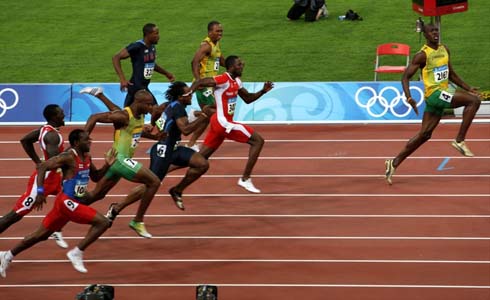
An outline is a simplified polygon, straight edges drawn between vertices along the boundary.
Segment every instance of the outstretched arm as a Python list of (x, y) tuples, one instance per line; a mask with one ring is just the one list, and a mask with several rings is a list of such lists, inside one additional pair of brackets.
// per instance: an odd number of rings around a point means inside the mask
[(128, 125), (129, 120), (129, 116), (125, 111), (119, 110), (118, 111), (98, 113), (90, 116), (86, 123), (84, 130), (90, 135), (97, 122), (98, 123), (113, 123), (115, 130)]
[(255, 93), (249, 93), (246, 89), (242, 87), (238, 92), (239, 96), (244, 100), (244, 102), (248, 104), (253, 102), (269, 91), (274, 87), (274, 84), (270, 81), (266, 81), (264, 84), (263, 88), (259, 91)]

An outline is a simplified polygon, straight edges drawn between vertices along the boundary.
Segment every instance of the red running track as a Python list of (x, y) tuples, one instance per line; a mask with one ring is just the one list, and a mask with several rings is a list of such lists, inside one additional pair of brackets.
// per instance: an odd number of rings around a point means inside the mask
[[(414, 125), (254, 125), (267, 141), (253, 176), (254, 182), (264, 193), (257, 195), (249, 194), (235, 184), (243, 169), (248, 149), (246, 145), (227, 142), (213, 156), (209, 172), (185, 192), (186, 211), (182, 212), (175, 207), (165, 191), (179, 180), (182, 173), (176, 172), (165, 179), (144, 221), (155, 238), (148, 240), (137, 237), (126, 225), (137, 207), (129, 207), (117, 220), (111, 229), (85, 252), (87, 275), (76, 272), (66, 258), (64, 249), (58, 248), (51, 240), (41, 243), (17, 256), (7, 272), (7, 278), (0, 278), (0, 299), (71, 299), (89, 283), (114, 284), (117, 299), (195, 299), (195, 286), (203, 283), (219, 285), (219, 299), (366, 299), (381, 300), (490, 299), (490, 124), (473, 124), (466, 140), (476, 158), (462, 157), (449, 145), (459, 126), (455, 124), (440, 124), (432, 139), (399, 167), (391, 187), (383, 180), (384, 160), (395, 155), (420, 126)], [(26, 157), (17, 140), (33, 127), (0, 127), (2, 150), (0, 157), (0, 213), (7, 212), (24, 189), (34, 165)], [(0, 250), (7, 250), (40, 224), (44, 212), (35, 212), (0, 235)], [(102, 155), (110, 146), (111, 127), (99, 127), (94, 130), (92, 151), (96, 164), (100, 164)], [(135, 184), (121, 182), (112, 190), (107, 198), (93, 205), (102, 212), (112, 202), (121, 200)], [(71, 247), (86, 233), (87, 226), (70, 224), (63, 231)], [(145, 151), (152, 145), (149, 141), (141, 144), (135, 157), (146, 165), (149, 161)], [(63, 128), (65, 137), (72, 128)]]

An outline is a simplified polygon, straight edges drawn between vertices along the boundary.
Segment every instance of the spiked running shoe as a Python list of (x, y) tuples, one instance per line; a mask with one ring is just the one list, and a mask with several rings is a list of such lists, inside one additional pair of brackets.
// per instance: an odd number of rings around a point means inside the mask
[(455, 140), (450, 144), (455, 148), (463, 155), (469, 157), (474, 157), (474, 155), (469, 149), (466, 145), (464, 141), (459, 142), (459, 143)]
[(103, 88), (101, 87), (85, 87), (79, 91), (79, 93), (84, 94), (89, 94), (95, 96), (103, 92)]
[(249, 178), (246, 180), (242, 180), (242, 178), (239, 178), (237, 184), (242, 187), (248, 191), (252, 193), (261, 193), (261, 191), (254, 186), (251, 178)]
[(391, 186), (392, 182), (392, 176), (393, 176), (395, 172), (395, 168), (393, 165), (393, 160), (390, 159), (385, 161), (385, 168), (386, 166), (385, 173), (385, 178), (389, 185), (390, 184)]
[(58, 246), (64, 249), (67, 249), (68, 247), (68, 245), (65, 240), (64, 240), (61, 232), (54, 232), (51, 236), (55, 241)]
[(116, 212), (115, 207), (118, 204), (116, 203), (111, 203), (109, 207), (107, 213), (106, 211), (105, 217), (109, 219), (111, 222), (112, 223), (114, 221), (118, 214), (118, 212)]
[(151, 238), (152, 236), (149, 232), (148, 233), (143, 222), (139, 222), (132, 220), (131, 220), (129, 224), (129, 227), (135, 231), (139, 236), (146, 238)]
[(0, 252), (0, 276), (4, 278), (6, 278), (6, 271), (8, 267), (12, 260), (12, 257), (9, 257), (9, 252), (7, 251), (4, 251)]
[(181, 210), (185, 210), (185, 209), (182, 198), (182, 193), (177, 193), (179, 192), (175, 191), (175, 188), (171, 188), (169, 191), (169, 193), (173, 200), (176, 206)]
[(87, 273), (88, 271), (85, 267), (83, 261), (83, 253), (81, 252), (77, 252), (75, 248), (71, 250), (66, 254), (68, 258), (72, 264), (75, 269), (79, 272), (83, 273)]

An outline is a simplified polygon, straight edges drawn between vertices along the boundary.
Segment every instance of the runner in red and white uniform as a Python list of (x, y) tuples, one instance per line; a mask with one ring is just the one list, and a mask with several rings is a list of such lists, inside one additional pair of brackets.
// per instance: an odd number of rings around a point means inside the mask
[[(65, 115), (63, 110), (60, 106), (53, 104), (49, 104), (44, 109), (43, 114), (47, 122), (47, 124), (26, 134), (20, 141), (25, 151), (35, 164), (38, 165), (44, 161), (64, 151), (63, 138), (59, 131), (59, 127), (64, 126), (64, 119)], [(35, 170), (29, 178), (26, 190), (19, 198), (15, 204), (12, 210), (0, 218), (0, 234), (13, 224), (19, 221), (26, 215), (32, 211), (32, 206), (37, 195), (37, 171)], [(57, 195), (61, 189), (62, 174), (58, 170), (54, 170), (47, 173), (45, 180), (44, 191), (44, 195)], [(59, 247), (67, 248), (68, 244), (64, 241), (60, 232), (54, 232), (53, 237)], [(35, 142), (39, 142), (42, 157), (40, 158), (34, 148)]]
[(255, 93), (249, 93), (243, 86), (240, 77), (244, 68), (244, 64), (238, 56), (231, 55), (225, 59), (226, 72), (211, 78), (203, 78), (194, 82), (191, 87), (191, 91), (204, 87), (215, 87), (216, 113), (211, 116), (210, 121), (210, 128), (207, 134), (200, 152), (204, 157), (209, 158), (221, 145), (225, 138), (242, 143), (246, 143), (250, 144), (250, 148), (248, 160), (242, 176), (238, 181), (238, 185), (253, 193), (260, 193), (260, 190), (254, 186), (250, 177), (259, 156), (265, 140), (251, 127), (233, 121), (233, 117), (239, 96), (248, 104), (255, 101), (273, 88), (273, 83), (269, 81), (265, 82), (263, 88), (259, 91)]
[(82, 224), (90, 224), (91, 227), (85, 237), (79, 242), (77, 246), (68, 252), (67, 256), (76, 270), (83, 273), (88, 272), (83, 263), (83, 251), (100, 237), (111, 226), (111, 221), (93, 208), (84, 204), (85, 200), (93, 196), (86, 190), (90, 179), (96, 182), (100, 180), (115, 160), (115, 151), (111, 151), (105, 159), (105, 164), (100, 169), (96, 168), (92, 161), (89, 153), (91, 144), (91, 140), (87, 132), (81, 129), (75, 129), (69, 134), (70, 149), (42, 163), (37, 167), (39, 175), (36, 181), (38, 188), (37, 196), (32, 207), (40, 210), (47, 200), (44, 192), (46, 173), (61, 168), (63, 176), (63, 185), (62, 190), (57, 196), (53, 207), (36, 230), (27, 236), (9, 251), (0, 252), (0, 276), (6, 277), (6, 270), (15, 256), (49, 237), (54, 232), (60, 230), (70, 221)]

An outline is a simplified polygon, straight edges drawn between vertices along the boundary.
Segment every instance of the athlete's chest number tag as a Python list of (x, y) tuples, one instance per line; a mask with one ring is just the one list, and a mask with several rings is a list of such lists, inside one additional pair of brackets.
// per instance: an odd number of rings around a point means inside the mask
[(144, 67), (143, 74), (144, 78), (149, 80), (150, 78), (151, 80), (152, 76), (154, 69), (154, 63), (146, 63)]
[(444, 65), (443, 66), (434, 68), (434, 78), (435, 82), (440, 82), (448, 79), (449, 75), (448, 65)]
[(236, 106), (237, 99), (236, 97), (234, 98), (230, 98), (228, 101), (228, 114), (230, 115), (234, 115), (234, 113)]
[(88, 184), (84, 183), (77, 183), (75, 186), (75, 195), (76, 197), (80, 197), (84, 196), (87, 190), (87, 188)]
[(131, 146), (132, 148), (136, 148), (139, 142), (141, 135), (141, 133), (136, 133), (138, 134), (133, 134), (132, 139)]

